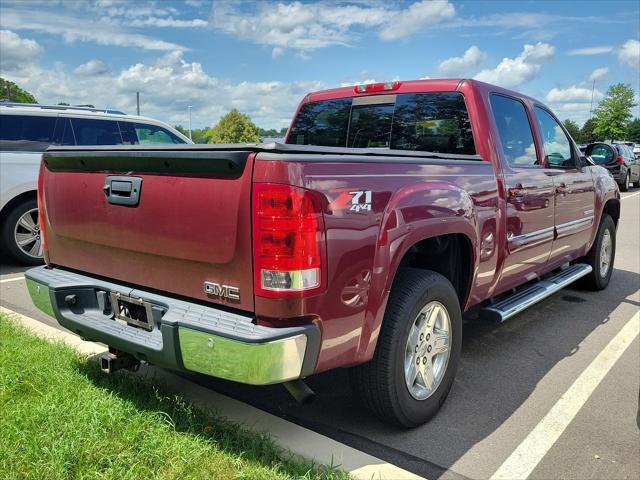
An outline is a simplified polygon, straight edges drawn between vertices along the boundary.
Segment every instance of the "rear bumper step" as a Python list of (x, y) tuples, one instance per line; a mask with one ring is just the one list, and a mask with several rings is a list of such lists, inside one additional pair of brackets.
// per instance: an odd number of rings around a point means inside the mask
[(514, 316), (522, 311), (555, 293), (575, 281), (591, 272), (593, 268), (589, 265), (583, 264), (575, 264), (554, 275), (525, 288), (506, 298), (481, 309), (480, 316), (485, 319), (502, 322)]
[[(26, 283), (33, 302), (40, 310), (57, 319), (60, 325), (89, 340), (103, 343), (145, 361), (168, 368), (197, 372), (242, 383), (260, 385), (279, 383), (304, 377), (313, 373), (320, 345), (320, 332), (316, 325), (281, 328), (270, 328), (254, 324), (250, 317), (137, 289), (57, 268), (37, 267), (25, 272)], [(151, 306), (148, 310), (150, 329), (139, 328), (116, 319), (110, 305), (104, 303), (113, 293), (142, 301)]]

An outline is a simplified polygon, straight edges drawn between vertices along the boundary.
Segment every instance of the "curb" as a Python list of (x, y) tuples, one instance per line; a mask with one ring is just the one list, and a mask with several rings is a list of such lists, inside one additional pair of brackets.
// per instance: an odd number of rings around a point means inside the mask
[[(139, 370), (139, 374), (146, 377), (161, 378), (173, 389), (180, 392), (185, 399), (197, 406), (218, 411), (221, 415), (254, 431), (268, 433), (280, 446), (294, 454), (318, 464), (339, 467), (348, 473), (352, 479), (401, 480), (425, 480), (424, 478), (373, 456), (259, 409), (201, 386), (166, 370), (151, 366), (147, 366)], [(9, 315), (37, 336), (52, 341), (61, 341), (84, 354), (93, 355), (106, 351), (106, 346), (97, 343), (84, 341), (72, 333), (54, 328), (29, 317), (0, 306), (0, 313)]]

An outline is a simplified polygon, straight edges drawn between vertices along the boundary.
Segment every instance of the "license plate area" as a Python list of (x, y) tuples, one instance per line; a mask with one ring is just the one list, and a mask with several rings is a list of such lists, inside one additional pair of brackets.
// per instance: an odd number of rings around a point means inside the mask
[(112, 307), (116, 320), (120, 320), (125, 322), (129, 325), (143, 329), (147, 331), (152, 331), (154, 326), (152, 307), (150, 303), (140, 298), (131, 297), (117, 292), (111, 292), (110, 294)]

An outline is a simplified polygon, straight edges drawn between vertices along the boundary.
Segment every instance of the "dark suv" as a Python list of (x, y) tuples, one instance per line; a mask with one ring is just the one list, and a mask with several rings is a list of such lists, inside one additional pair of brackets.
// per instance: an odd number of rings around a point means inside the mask
[(631, 148), (624, 144), (595, 143), (587, 146), (585, 152), (586, 155), (591, 157), (595, 163), (604, 167), (609, 171), (619, 185), (620, 190), (624, 192), (628, 191), (628, 186), (630, 182), (635, 187), (640, 187), (640, 160), (636, 158)]

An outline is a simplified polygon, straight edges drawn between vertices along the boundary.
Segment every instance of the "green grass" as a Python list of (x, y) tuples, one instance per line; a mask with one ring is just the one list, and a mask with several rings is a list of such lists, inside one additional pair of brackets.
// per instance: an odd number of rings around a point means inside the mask
[(348, 475), (338, 470), (309, 465), (279, 448), (268, 436), (249, 431), (210, 412), (198, 410), (167, 388), (126, 372), (108, 376), (102, 374), (96, 361), (85, 357), (63, 344), (53, 343), (34, 337), (5, 316), (0, 316), (0, 477), (10, 479), (193, 479), (297, 479), (301, 478), (346, 479)]

